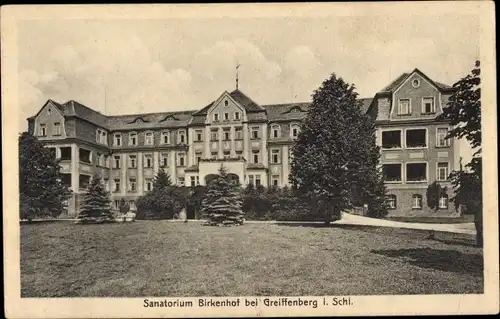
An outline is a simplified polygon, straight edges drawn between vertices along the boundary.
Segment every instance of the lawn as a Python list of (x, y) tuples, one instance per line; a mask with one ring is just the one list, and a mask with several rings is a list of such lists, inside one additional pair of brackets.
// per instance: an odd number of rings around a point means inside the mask
[(322, 227), (270, 224), (246, 224), (240, 227), (208, 227), (196, 222), (140, 221), (133, 223), (98, 225), (77, 225), (70, 222), (44, 223), (21, 226), (21, 297), (103, 297), (176, 296), (327, 295), (423, 294), (466, 293), (483, 293), (483, 264), (482, 249), (473, 247), (474, 236), (443, 233), (436, 233), (436, 239), (429, 240), (425, 231), (353, 226)]

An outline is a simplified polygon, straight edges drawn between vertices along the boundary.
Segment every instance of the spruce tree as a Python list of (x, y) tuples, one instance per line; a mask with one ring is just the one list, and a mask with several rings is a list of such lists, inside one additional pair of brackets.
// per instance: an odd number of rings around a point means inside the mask
[[(352, 208), (357, 200), (361, 197), (362, 201), (369, 202), (376, 206), (380, 203), (376, 198), (375, 193), (384, 192), (379, 188), (381, 175), (377, 169), (379, 153), (375, 142), (374, 125), (365, 114), (361, 113), (361, 102), (357, 100), (357, 94), (354, 86), (347, 83), (341, 78), (333, 74), (313, 94), (313, 101), (293, 149), (293, 157), (290, 178), (294, 188), (308, 197), (315, 208), (311, 210), (313, 215), (318, 208), (323, 213), (325, 224), (329, 224), (333, 216), (340, 219), (341, 211)], [(383, 210), (383, 204), (378, 208)]]
[(59, 162), (52, 153), (48, 149), (44, 147), (44, 144), (31, 134), (24, 132), (19, 137), (19, 176), (20, 198), (20, 218), (30, 220), (37, 217), (56, 217), (65, 212), (67, 208), (65, 203), (72, 193), (63, 182)]
[(242, 202), (240, 196), (239, 186), (232, 183), (230, 180), (226, 169), (221, 165), (218, 176), (212, 180), (207, 187), (206, 193), (202, 202), (202, 214), (207, 220), (208, 224), (213, 225), (227, 224), (239, 225), (243, 223), (243, 219)]
[(167, 187), (172, 185), (171, 178), (170, 180), (170, 175), (166, 172), (165, 171), (163, 167), (161, 167), (156, 175), (153, 180), (153, 190), (157, 190), (166, 188)]
[(88, 186), (81, 205), (78, 218), (82, 223), (95, 222), (107, 222), (114, 221), (114, 218), (110, 208), (109, 193), (105, 189), (100, 176), (96, 174), (92, 178), (91, 182)]

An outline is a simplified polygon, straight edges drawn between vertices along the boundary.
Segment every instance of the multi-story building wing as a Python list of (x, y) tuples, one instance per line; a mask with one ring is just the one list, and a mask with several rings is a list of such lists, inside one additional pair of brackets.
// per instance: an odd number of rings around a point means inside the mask
[[(100, 173), (115, 208), (121, 198), (128, 200), (133, 210), (138, 198), (153, 188), (153, 179), (161, 166), (166, 170), (174, 183), (183, 186), (206, 185), (223, 163), (233, 178), (243, 184), (284, 186), (289, 184), (291, 148), (300, 130), (300, 126), (307, 113), (310, 103), (295, 103), (271, 105), (260, 105), (238, 90), (224, 92), (215, 101), (196, 111), (172, 112), (107, 116), (72, 100), (63, 104), (49, 100), (35, 116), (29, 118), (29, 131), (54, 150), (54, 156), (61, 159), (63, 179), (75, 193), (69, 204), (69, 214), (74, 215), (78, 209), (81, 196), (93, 173)], [(450, 87), (432, 81), (418, 69), (411, 73), (402, 75), (373, 98), (361, 99), (362, 110), (376, 120), (377, 141), (382, 148), (381, 161), (390, 195), (390, 203), (396, 214), (419, 215), (430, 213), (425, 204), (425, 190), (435, 180), (448, 187), (447, 174), (458, 165), (455, 141), (444, 140), (448, 127), (447, 123), (435, 121), (451, 92)], [(451, 212), (447, 198), (440, 200), (440, 211)]]
[[(456, 211), (448, 201), (453, 192), (448, 176), (451, 171), (459, 167), (459, 145), (457, 139), (445, 139), (449, 128), (449, 123), (435, 119), (442, 113), (453, 90), (450, 86), (433, 81), (416, 68), (410, 73), (404, 73), (376, 95), (368, 111), (369, 115), (375, 118), (377, 143), (381, 148), (381, 163), (384, 174), (389, 195), (389, 207), (394, 210), (393, 214), (408, 216), (439, 215), (452, 214)], [(426, 202), (426, 193), (428, 185), (436, 181), (443, 187), (447, 187), (447, 191), (439, 198), (439, 207), (437, 211), (431, 210)]]

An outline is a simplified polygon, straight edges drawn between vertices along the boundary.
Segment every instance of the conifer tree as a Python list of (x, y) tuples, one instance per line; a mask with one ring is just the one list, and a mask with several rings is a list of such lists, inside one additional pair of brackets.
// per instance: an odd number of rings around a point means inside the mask
[(311, 202), (323, 212), (325, 224), (329, 224), (333, 217), (340, 218), (341, 211), (352, 208), (358, 197), (362, 197), (363, 202), (370, 202), (383, 211), (384, 207), (380, 201), (376, 198), (375, 193), (383, 193), (384, 189), (379, 189), (381, 175), (377, 168), (379, 151), (375, 143), (374, 125), (366, 115), (361, 112), (361, 102), (356, 100), (357, 94), (354, 86), (347, 83), (341, 78), (333, 74), (313, 93), (313, 101), (293, 149), (293, 157), (290, 178), (294, 189), (308, 196)]
[(91, 181), (88, 186), (81, 205), (78, 217), (82, 223), (95, 222), (107, 222), (114, 221), (113, 215), (110, 208), (109, 193), (105, 189), (100, 176), (96, 174), (93, 176)]
[(165, 171), (163, 167), (161, 167), (156, 175), (153, 180), (153, 189), (156, 190), (163, 189), (167, 187), (172, 185), (171, 178), (170, 180), (170, 175), (166, 172)]
[(239, 186), (231, 182), (226, 169), (221, 165), (218, 176), (212, 180), (207, 187), (205, 195), (202, 204), (202, 213), (210, 225), (218, 225), (228, 223), (238, 225), (243, 223), (243, 219), (242, 202), (240, 196)]
[(56, 217), (65, 212), (67, 208), (65, 203), (72, 193), (62, 180), (59, 162), (51, 152), (46, 148), (42, 142), (28, 132), (24, 132), (19, 137), (19, 176), (20, 198), (20, 218), (30, 220), (37, 217)]

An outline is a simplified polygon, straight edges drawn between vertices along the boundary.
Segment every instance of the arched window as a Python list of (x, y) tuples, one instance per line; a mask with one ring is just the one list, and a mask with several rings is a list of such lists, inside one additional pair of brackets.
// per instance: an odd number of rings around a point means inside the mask
[(170, 144), (170, 132), (168, 131), (163, 131), (161, 134), (161, 144)]
[(114, 136), (114, 146), (121, 146), (122, 144), (122, 138), (121, 134), (117, 133)]
[(138, 142), (137, 143), (138, 137), (137, 139), (137, 134), (136, 132), (133, 132), (129, 133), (129, 146), (136, 146)]
[(396, 195), (392, 194), (389, 194), (387, 197), (387, 207), (390, 209), (396, 209), (397, 205), (397, 199)]
[(412, 208), (415, 209), (422, 209), (422, 196), (419, 194), (414, 194), (412, 197)]
[(271, 138), (278, 138), (281, 136), (280, 132), (281, 134), (280, 126), (277, 124), (273, 124), (271, 127)]
[(448, 207), (448, 195), (446, 194), (441, 194), (440, 198), (439, 199), (439, 209), (447, 209)]
[(145, 145), (153, 145), (154, 143), (154, 137), (153, 132), (146, 132), (145, 135)]
[(291, 124), (290, 127), (290, 135), (292, 139), (296, 139), (297, 138), (300, 131), (300, 126), (297, 124)]
[(183, 130), (179, 130), (177, 133), (178, 144), (186, 144), (186, 132)]

